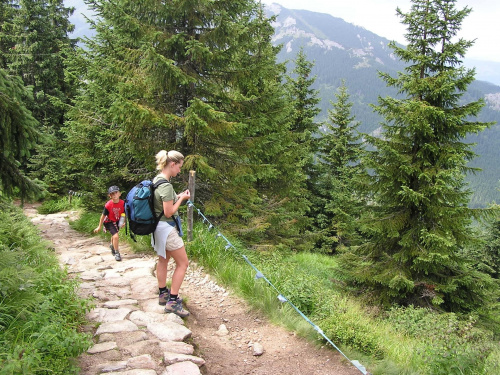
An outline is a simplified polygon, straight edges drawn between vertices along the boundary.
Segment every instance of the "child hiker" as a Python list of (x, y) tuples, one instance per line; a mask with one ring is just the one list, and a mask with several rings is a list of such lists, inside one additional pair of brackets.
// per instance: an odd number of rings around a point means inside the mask
[(104, 223), (104, 231), (108, 230), (111, 235), (111, 242), (110, 247), (111, 251), (114, 256), (116, 261), (121, 261), (121, 257), (119, 251), (119, 234), (118, 236), (119, 229), (125, 225), (125, 214), (124, 201), (120, 198), (121, 194), (120, 189), (116, 186), (111, 186), (108, 190), (108, 194), (111, 199), (105, 204), (103, 212), (100, 218), (99, 225), (94, 231), (95, 233), (99, 232)]

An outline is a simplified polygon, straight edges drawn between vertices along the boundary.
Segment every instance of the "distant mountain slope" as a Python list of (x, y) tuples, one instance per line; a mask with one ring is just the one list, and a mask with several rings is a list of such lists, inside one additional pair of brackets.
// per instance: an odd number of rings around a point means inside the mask
[[(314, 61), (315, 65), (312, 72), (316, 77), (315, 88), (319, 90), (321, 99), (319, 121), (326, 119), (327, 110), (331, 108), (330, 100), (336, 100), (334, 95), (342, 80), (346, 82), (353, 104), (353, 113), (361, 123), (360, 131), (372, 133), (379, 129), (382, 118), (371, 109), (370, 104), (375, 104), (379, 96), (398, 96), (394, 89), (386, 87), (385, 83), (378, 75), (379, 70), (394, 76), (405, 68), (401, 61), (397, 60), (388, 46), (389, 41), (361, 27), (353, 25), (331, 15), (302, 10), (290, 10), (274, 4), (266, 8), (269, 15), (278, 15), (274, 24), (275, 34), (272, 42), (276, 45), (281, 44), (283, 47), (278, 57), (280, 61), (286, 61), (290, 72), (293, 67), (293, 62), (299, 49), (303, 47), (309, 61)], [(483, 98), (487, 103), (477, 120), (487, 122), (494, 121), (498, 124), (476, 136), (469, 136), (468, 142), (477, 143), (475, 150), (480, 156), (471, 162), (471, 166), (482, 168), (482, 172), (468, 178), (471, 188), (474, 192), (471, 201), (471, 207), (485, 206), (492, 202), (500, 203), (500, 195), (498, 183), (500, 175), (500, 165), (497, 161), (500, 148), (500, 87), (484, 81), (475, 81), (463, 97), (465, 103)]]
[(302, 46), (308, 58), (315, 63), (313, 74), (317, 76), (315, 87), (321, 91), (321, 101), (320, 106), (322, 110), (321, 118), (326, 118), (326, 109), (330, 107), (329, 101), (334, 99), (334, 94), (338, 86), (345, 80), (354, 102), (354, 110), (358, 120), (362, 122), (364, 131), (374, 130), (378, 125), (379, 119), (375, 117), (367, 103), (376, 103), (378, 95), (396, 94), (394, 90), (387, 89), (378, 76), (378, 70), (395, 74), (403, 65), (396, 59), (387, 45), (389, 41), (361, 27), (350, 24), (341, 19), (324, 14), (300, 10), (290, 10), (275, 5), (268, 9), (272, 12), (280, 12), (277, 21), (273, 25), (275, 29), (275, 36), (272, 43), (284, 45), (279, 55), (280, 61), (289, 61), (288, 67), (293, 69), (292, 61)]

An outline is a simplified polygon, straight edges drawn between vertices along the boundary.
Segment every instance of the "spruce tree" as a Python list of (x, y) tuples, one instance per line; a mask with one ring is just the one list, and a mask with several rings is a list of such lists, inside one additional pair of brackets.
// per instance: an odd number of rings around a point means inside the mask
[(0, 131), (1, 135), (0, 140), (0, 198), (11, 197), (14, 195), (19, 195), (23, 201), (25, 197), (34, 196), (42, 191), (42, 187), (36, 182), (31, 180), (25, 175), (20, 167), (27, 159), (34, 148), (37, 137), (37, 132), (36, 130), (37, 122), (23, 103), (22, 99), (30, 94), (26, 91), (19, 77), (10, 77), (4, 70), (0, 68)]
[(295, 139), (295, 143), (301, 147), (300, 153), (304, 155), (310, 154), (309, 158), (312, 158), (312, 151), (315, 151), (312, 135), (318, 133), (318, 124), (314, 121), (320, 110), (317, 106), (320, 100), (318, 97), (318, 90), (312, 88), (316, 79), (311, 73), (314, 63), (307, 60), (307, 57), (302, 48), (298, 52), (294, 63), (293, 76), (287, 75), (287, 81), (286, 86), (289, 99), (292, 104), (292, 117), (290, 129)]
[[(313, 242), (306, 233), (311, 221), (309, 214), (311, 204), (309, 186), (310, 175), (312, 170), (314, 153), (317, 149), (315, 139), (319, 131), (319, 125), (314, 121), (320, 110), (317, 106), (319, 102), (318, 91), (312, 88), (316, 79), (311, 73), (314, 63), (309, 61), (302, 48), (297, 53), (292, 74), (286, 76), (285, 88), (287, 93), (287, 100), (289, 107), (289, 126), (287, 146), (280, 155), (281, 175), (277, 180), (282, 188), (282, 193), (286, 198), (286, 203), (279, 214), (283, 221), (275, 227), (280, 228), (286, 222), (294, 222), (299, 225), (293, 227), (300, 231), (290, 231), (286, 238), (295, 249), (310, 249)], [(285, 143), (282, 138), (281, 143)]]
[(187, 156), (183, 169), (197, 170), (197, 200), (204, 201), (206, 213), (215, 216), (226, 214), (227, 223), (246, 224), (242, 236), (258, 238), (271, 229), (272, 211), (267, 208), (273, 204), (281, 204), (280, 187), (276, 182), (281, 170), (278, 157), (286, 146), (288, 126), (284, 91), (281, 82), (285, 68), (276, 63), (277, 49), (270, 44), (274, 30), (260, 7), (253, 1), (202, 1), (197, 2), (173, 1), (166, 2), (92, 1), (88, 3), (96, 15), (94, 38), (89, 39), (71, 64), (71, 75), (81, 77), (81, 89), (71, 113), (66, 131), (73, 155), (70, 161), (86, 190), (103, 191), (112, 181), (129, 187), (141, 179), (154, 175), (154, 155), (161, 149), (175, 149)]
[(466, 135), (479, 132), (492, 124), (473, 121), (483, 105), (482, 100), (464, 104), (459, 100), (467, 87), (474, 79), (474, 71), (461, 66), (461, 59), (473, 42), (457, 37), (463, 20), (471, 11), (470, 7), (456, 10), (454, 0), (413, 0), (411, 10), (404, 14), (398, 7), (397, 12), (407, 26), (407, 48), (399, 47), (393, 41), (390, 45), (401, 60), (408, 64), (404, 72), (400, 72), (395, 78), (385, 74), (380, 74), (388, 85), (398, 89), (403, 98), (379, 98), (379, 104), (374, 109), (386, 119), (381, 137), (367, 136), (369, 143), (375, 147), (375, 152), (366, 160), (373, 173), (372, 187), (374, 200), (372, 215), (366, 219), (368, 241), (356, 251), (346, 252), (341, 257), (342, 267), (350, 279), (367, 288), (387, 302), (437, 306), (450, 310), (471, 309), (485, 302), (491, 279), (473, 269), (463, 250), (476, 240), (470, 227), (472, 218), (480, 213), (467, 207), (471, 192), (464, 183), (464, 174), (475, 171), (466, 165), (475, 155), (470, 144), (464, 142)]
[(347, 88), (344, 81), (335, 95), (336, 101), (330, 101), (332, 108), (328, 110), (328, 119), (323, 126), (323, 131), (317, 140), (318, 148), (317, 160), (315, 166), (314, 191), (313, 189), (314, 203), (313, 216), (315, 220), (315, 230), (321, 235), (317, 243), (322, 251), (330, 253), (347, 246), (352, 246), (359, 243), (357, 223), (363, 209), (364, 203), (363, 195), (360, 190), (361, 184), (366, 178), (366, 174), (361, 163), (363, 148), (361, 144), (361, 136), (357, 131), (359, 124), (351, 114), (352, 104)]
[(63, 122), (63, 111), (51, 103), (51, 97), (57, 100), (65, 101), (65, 94), (68, 90), (64, 78), (63, 48), (75, 43), (69, 39), (68, 34), (75, 27), (69, 23), (68, 17), (72, 14), (73, 9), (64, 7), (63, 0), (17, 0), (11, 6), (17, 10), (13, 13), (11, 37), (15, 42), (8, 63), (9, 71), (23, 78), (24, 85), (32, 87), (34, 98), (32, 113), (39, 122), (59, 129)]
[(468, 249), (468, 254), (475, 260), (474, 264), (475, 268), (482, 272), (486, 273), (498, 280), (500, 279), (500, 217), (496, 217), (489, 221), (485, 231), (482, 235), (483, 240), (484, 238), (483, 246)]
[(0, 69), (7, 69), (7, 58), (12, 52), (14, 45), (13, 37), (12, 32), (12, 24), (13, 16), (15, 9), (12, 5), (10, 0), (0, 0)]
[(64, 168), (66, 157), (61, 154), (61, 142), (63, 138), (60, 130), (64, 122), (65, 107), (72, 95), (72, 88), (65, 83), (64, 62), (65, 54), (74, 47), (75, 41), (70, 39), (68, 35), (75, 27), (69, 23), (68, 17), (72, 14), (73, 9), (64, 6), (63, 0), (18, 0), (9, 2), (7, 9), (10, 8), (8, 22), (4, 32), (11, 45), (9, 52), (6, 56), (6, 69), (13, 75), (22, 77), (25, 86), (29, 86), (33, 93), (32, 98), (25, 98), (25, 103), (27, 107), (38, 121), (40, 137), (37, 141), (37, 147), (29, 165), (23, 165), (23, 169), (30, 172), (30, 176), (44, 180), (50, 190), (60, 193), (65, 190), (65, 177)]

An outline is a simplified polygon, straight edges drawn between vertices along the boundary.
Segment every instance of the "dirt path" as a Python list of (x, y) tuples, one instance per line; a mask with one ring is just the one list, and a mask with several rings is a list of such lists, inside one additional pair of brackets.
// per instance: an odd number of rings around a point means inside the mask
[(216, 284), (202, 268), (191, 262), (181, 293), (191, 314), (185, 321), (171, 314), (165, 314), (157, 302), (156, 279), (154, 275), (155, 260), (153, 256), (135, 255), (125, 246), (121, 248), (123, 262), (116, 262), (110, 252), (108, 242), (99, 237), (85, 236), (71, 229), (68, 224), (75, 214), (71, 212), (48, 215), (38, 215), (34, 207), (26, 207), (25, 212), (40, 229), (44, 237), (52, 242), (61, 262), (72, 274), (78, 274), (82, 281), (80, 294), (95, 297), (96, 308), (88, 315), (90, 323), (87, 329), (94, 334), (95, 346), (79, 358), (83, 375), (107, 373), (112, 374), (141, 375), (169, 374), (184, 375), (233, 375), (238, 374), (265, 375), (290, 374), (299, 375), (360, 375), (359, 371), (339, 354), (327, 348), (319, 348), (294, 334), (271, 324), (260, 314), (251, 310), (245, 302)]

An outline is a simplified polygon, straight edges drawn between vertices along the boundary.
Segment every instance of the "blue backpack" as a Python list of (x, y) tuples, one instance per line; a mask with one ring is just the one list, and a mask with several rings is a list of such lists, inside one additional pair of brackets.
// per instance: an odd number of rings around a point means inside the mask
[(169, 183), (166, 179), (162, 179), (154, 183), (150, 180), (145, 180), (132, 188), (127, 194), (125, 202), (125, 209), (128, 220), (131, 237), (135, 240), (135, 235), (146, 235), (154, 233), (154, 232), (163, 213), (163, 210), (158, 217), (155, 215), (154, 206), (154, 191), (160, 184)]

